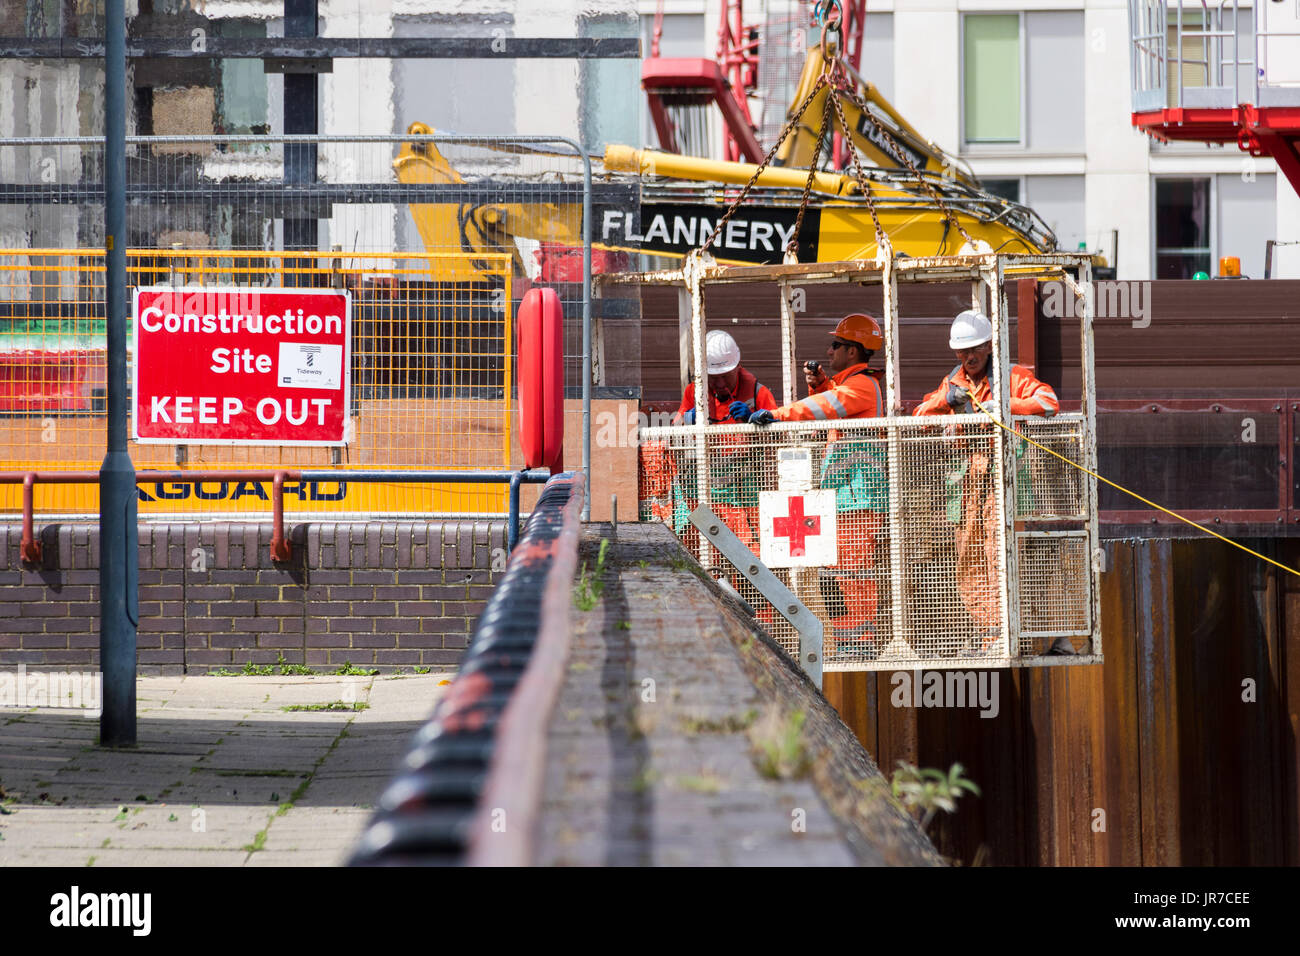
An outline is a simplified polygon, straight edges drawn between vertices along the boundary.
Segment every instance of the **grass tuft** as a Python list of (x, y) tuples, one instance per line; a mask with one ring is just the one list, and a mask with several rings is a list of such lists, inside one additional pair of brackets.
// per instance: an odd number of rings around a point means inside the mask
[(349, 702), (340, 700), (321, 703), (288, 705), (280, 708), (284, 712), (333, 712), (340, 711), (351, 712), (360, 711), (368, 708), (370, 704), (362, 702)]
[(774, 707), (768, 710), (748, 728), (748, 736), (755, 753), (755, 762), (758, 770), (764, 776), (773, 779), (797, 779), (807, 775), (811, 766), (811, 760), (802, 734), (807, 715), (802, 710), (789, 713)]

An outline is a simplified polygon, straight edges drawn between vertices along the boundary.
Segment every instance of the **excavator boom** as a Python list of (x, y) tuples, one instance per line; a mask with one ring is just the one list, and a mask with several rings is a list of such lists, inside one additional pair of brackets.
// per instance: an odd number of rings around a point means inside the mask
[[(875, 165), (882, 168), (906, 169), (905, 156), (918, 171), (954, 179), (970, 189), (979, 189), (978, 180), (965, 163), (947, 153), (935, 143), (926, 140), (885, 98), (875, 86), (865, 80), (846, 63), (841, 67), (872, 115), (867, 117), (847, 96), (841, 98), (852, 141), (859, 151)], [(809, 125), (810, 120), (821, 117), (828, 92), (824, 87), (808, 107), (799, 124), (781, 145), (776, 157), (777, 165), (806, 168), (812, 161), (817, 139), (817, 129)], [(808, 53), (792, 103), (800, 105), (811, 91), (825, 68), (826, 62), (819, 47), (814, 47)]]
[[(625, 174), (641, 188), (638, 208), (595, 208), (594, 243), (600, 249), (678, 257), (701, 245), (716, 228), (737, 189), (755, 177), (757, 166), (612, 145), (603, 157), (606, 174)], [(1055, 249), (1055, 236), (1031, 210), (929, 171), (920, 173), (947, 209), (920, 189), (915, 176), (885, 170), (868, 170), (870, 198), (895, 251), (915, 257), (958, 253), (963, 245), (948, 215), (954, 215), (978, 245), (1005, 252), (1040, 252)], [(427, 249), (444, 251), (454, 245), (464, 256), (453, 265), (449, 279), (472, 279), (487, 271), (483, 253), (512, 254), (517, 274), (526, 273), (515, 237), (574, 247), (581, 245), (581, 206), (576, 203), (514, 203), (433, 203), (412, 205), (412, 214)], [(756, 177), (750, 199), (714, 241), (711, 251), (719, 261), (756, 264), (779, 263), (792, 236), (807, 170), (769, 167)], [(814, 174), (811, 201), (798, 236), (801, 261), (829, 261), (874, 257), (876, 236), (867, 201), (856, 178), (828, 170)], [(465, 180), (431, 142), (405, 143), (393, 164), (402, 183), (461, 184)], [(414, 123), (410, 133), (429, 135), (429, 127)]]

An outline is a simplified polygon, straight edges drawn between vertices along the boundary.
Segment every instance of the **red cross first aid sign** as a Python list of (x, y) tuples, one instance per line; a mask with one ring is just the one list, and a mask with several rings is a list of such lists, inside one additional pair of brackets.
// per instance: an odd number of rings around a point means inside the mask
[(760, 545), (760, 560), (770, 568), (834, 566), (837, 562), (836, 496), (833, 490), (795, 492), (768, 491), (759, 493)]
[(140, 443), (291, 445), (337, 445), (343, 443), (348, 419), (351, 303), (349, 292), (340, 290), (194, 287), (186, 288), (139, 288), (134, 295), (134, 393), (132, 407), (135, 437)]

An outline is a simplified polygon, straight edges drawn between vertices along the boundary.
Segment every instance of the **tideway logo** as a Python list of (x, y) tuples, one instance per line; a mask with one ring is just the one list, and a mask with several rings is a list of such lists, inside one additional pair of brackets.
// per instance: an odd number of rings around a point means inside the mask
[(896, 671), (891, 676), (892, 691), (891, 702), (893, 707), (941, 708), (980, 708), (980, 718), (995, 718), (1000, 711), (998, 673), (991, 671), (917, 671)]
[(102, 674), (97, 672), (42, 671), (27, 673), (25, 665), (20, 664), (16, 671), (0, 671), (0, 707), (10, 707), (22, 709), (39, 707), (79, 709), (86, 718), (99, 718), (102, 708)]
[(134, 936), (149, 936), (151, 929), (151, 893), (81, 893), (78, 886), (73, 885), (68, 893), (56, 893), (51, 898), (50, 924), (55, 927), (75, 928), (80, 927), (130, 927)]

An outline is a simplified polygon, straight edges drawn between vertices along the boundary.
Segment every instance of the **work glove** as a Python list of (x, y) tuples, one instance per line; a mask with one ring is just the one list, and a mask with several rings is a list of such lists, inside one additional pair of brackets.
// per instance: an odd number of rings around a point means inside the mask
[(734, 421), (742, 423), (748, 421), (752, 413), (751, 409), (747, 403), (738, 400), (732, 402), (729, 407), (729, 416)]
[(696, 414), (695, 409), (692, 408), (683, 415), (682, 418), (681, 424), (688, 425), (693, 425), (695, 422), (695, 418)]
[(958, 410), (965, 407), (970, 401), (970, 395), (967, 390), (955, 384), (950, 384), (945, 397), (945, 400), (949, 407)]
[(754, 412), (749, 416), (748, 420), (750, 424), (761, 425), (766, 425), (775, 421), (775, 417), (770, 410), (760, 410)]

